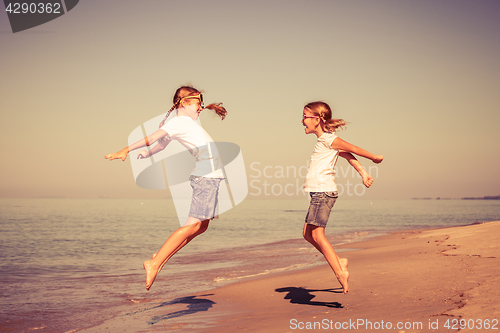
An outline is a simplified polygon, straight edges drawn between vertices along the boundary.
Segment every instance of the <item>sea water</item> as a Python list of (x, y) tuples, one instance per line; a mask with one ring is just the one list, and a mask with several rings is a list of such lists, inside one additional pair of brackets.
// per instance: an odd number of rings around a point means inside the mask
[[(66, 332), (92, 326), (116, 315), (120, 306), (159, 299), (170, 299), (213, 288), (248, 277), (264, 275), (274, 272), (324, 264), (324, 258), (301, 237), (308, 200), (247, 200), (210, 223), (208, 231), (194, 240), (173, 257), (162, 270), (149, 293), (145, 289), (145, 274), (141, 263), (149, 258), (179, 226), (172, 200), (82, 199), (0, 199), (0, 332), (22, 332), (48, 328), (52, 332)], [(477, 222), (500, 220), (500, 201), (489, 200), (346, 200), (340, 199), (336, 203), (326, 229), (327, 236), (332, 244), (350, 243), (394, 231), (465, 225)]]

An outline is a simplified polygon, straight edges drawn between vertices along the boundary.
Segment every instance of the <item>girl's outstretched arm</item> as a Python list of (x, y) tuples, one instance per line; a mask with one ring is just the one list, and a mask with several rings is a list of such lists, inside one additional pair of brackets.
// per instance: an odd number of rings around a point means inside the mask
[(150, 150), (149, 151), (145, 149), (142, 150), (137, 157), (137, 159), (140, 159), (147, 158), (165, 149), (166, 147), (170, 142), (170, 140), (169, 140), (165, 143), (161, 142), (161, 141)]
[(144, 147), (149, 146), (161, 138), (167, 135), (167, 132), (161, 129), (160, 129), (155, 132), (149, 136), (123, 149), (116, 153), (105, 155), (105, 158), (110, 160), (119, 159), (125, 160), (127, 156), (130, 151)]
[(375, 155), (363, 149), (353, 145), (343, 140), (338, 137), (336, 137), (333, 141), (331, 147), (334, 149), (343, 150), (343, 151), (352, 153), (371, 160), (375, 163), (381, 163), (383, 159), (383, 155)]
[(341, 151), (338, 155), (346, 159), (350, 164), (350, 165), (356, 169), (362, 178), (363, 184), (368, 188), (372, 185), (373, 181), (373, 179), (365, 170), (362, 166), (360, 162), (350, 153), (349, 152)]

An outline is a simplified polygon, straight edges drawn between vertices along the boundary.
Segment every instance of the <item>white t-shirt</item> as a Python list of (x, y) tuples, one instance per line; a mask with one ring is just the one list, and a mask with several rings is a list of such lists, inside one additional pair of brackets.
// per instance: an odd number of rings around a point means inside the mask
[(165, 123), (161, 128), (167, 133), (171, 140), (176, 140), (186, 148), (196, 160), (196, 164), (194, 169), (190, 174), (196, 176), (201, 176), (209, 178), (224, 178), (221, 160), (217, 149), (212, 139), (204, 129), (194, 120), (188, 116), (176, 116)]
[(304, 187), (304, 191), (309, 192), (324, 192), (337, 191), (337, 187), (335, 183), (335, 175), (336, 173), (334, 169), (336, 163), (339, 155), (339, 150), (331, 148), (331, 144), (337, 136), (332, 132), (324, 132), (318, 139), (313, 151), (310, 161)]

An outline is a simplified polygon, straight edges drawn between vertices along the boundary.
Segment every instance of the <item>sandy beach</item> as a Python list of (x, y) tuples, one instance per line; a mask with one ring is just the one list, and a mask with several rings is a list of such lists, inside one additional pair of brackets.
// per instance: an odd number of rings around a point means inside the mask
[(396, 332), (456, 332), (461, 328), (472, 332), (500, 330), (500, 282), (500, 222), (487, 222), (468, 226), (395, 233), (359, 243), (337, 246), (336, 249), (350, 249), (355, 251), (343, 252), (340, 256), (349, 258), (350, 290), (348, 295), (343, 294), (328, 264), (306, 269), (286, 271), (233, 283), (217, 289), (172, 300), (154, 300), (141, 304), (130, 304), (125, 307), (129, 311), (96, 327), (81, 332), (119, 331), (126, 332), (166, 331), (207, 332), (284, 332), (307, 331), (381, 331), (388, 330)]

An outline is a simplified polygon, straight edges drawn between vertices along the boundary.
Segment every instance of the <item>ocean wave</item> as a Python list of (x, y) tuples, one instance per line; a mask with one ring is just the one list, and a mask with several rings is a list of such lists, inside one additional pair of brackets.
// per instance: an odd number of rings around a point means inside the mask
[(218, 277), (214, 278), (214, 282), (218, 283), (220, 282), (224, 282), (243, 279), (248, 278), (265, 275), (294, 269), (304, 268), (308, 266), (314, 266), (320, 264), (322, 264), (322, 262), (320, 263), (313, 263), (295, 264), (290, 266), (279, 268), (272, 269), (257, 273), (253, 274), (239, 276), (233, 277)]

